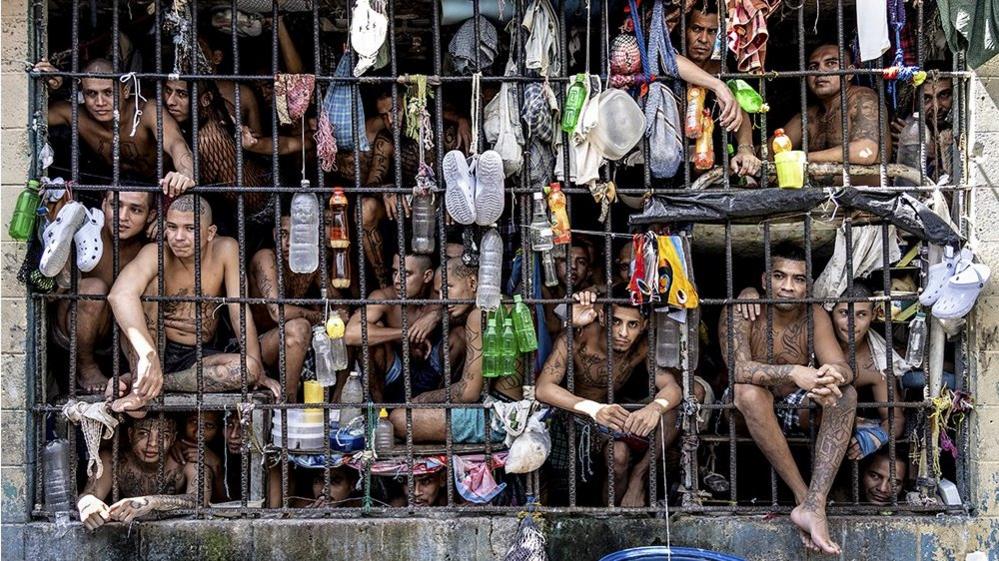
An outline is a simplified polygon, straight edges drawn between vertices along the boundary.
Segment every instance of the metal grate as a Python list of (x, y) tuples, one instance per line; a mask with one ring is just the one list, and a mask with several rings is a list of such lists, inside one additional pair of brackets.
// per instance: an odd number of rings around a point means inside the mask
[[(464, 304), (472, 302), (447, 298), (447, 267), (442, 268), (442, 300), (411, 299), (401, 289), (397, 300), (371, 300), (365, 297), (333, 297), (324, 290), (321, 298), (250, 298), (247, 284), (248, 230), (245, 196), (261, 193), (269, 194), (273, 204), (273, 221), (280, 222), (282, 198), (299, 190), (299, 185), (282, 184), (282, 159), (279, 153), (278, 110), (271, 104), (264, 116), (270, 118), (273, 149), (270, 185), (247, 187), (243, 151), (236, 148), (236, 179), (234, 185), (202, 185), (197, 181), (203, 165), (199, 150), (193, 150), (193, 166), (198, 194), (236, 193), (236, 235), (239, 247), (239, 297), (211, 297), (202, 294), (200, 233), (196, 234), (196, 252), (195, 296), (165, 296), (163, 236), (158, 236), (158, 296), (143, 296), (143, 302), (195, 304), (196, 344), (198, 363), (197, 382), (198, 390), (189, 401), (172, 401), (169, 396), (157, 398), (147, 409), (160, 416), (177, 411), (196, 411), (198, 421), (198, 497), (193, 508), (178, 509), (175, 513), (203, 517), (220, 514), (237, 514), (241, 516), (272, 514), (301, 517), (322, 516), (390, 515), (416, 511), (495, 513), (510, 513), (522, 510), (523, 506), (461, 505), (457, 501), (452, 457), (463, 448), (455, 443), (450, 413), (458, 407), (484, 409), (488, 418), (491, 409), (481, 403), (461, 404), (454, 402), (450, 384), (444, 404), (414, 403), (410, 364), (411, 348), (407, 337), (402, 337), (401, 348), (405, 387), (405, 403), (372, 403), (371, 382), (366, 373), (372, 372), (371, 347), (368, 342), (366, 305), (378, 304), (402, 305), (402, 332), (407, 334), (411, 321), (406, 306), (431, 303)], [(291, 507), (289, 451), (281, 448), (276, 452), (280, 505), (276, 508), (256, 506), (251, 500), (260, 494), (250, 489), (262, 481), (251, 481), (251, 440), (248, 429), (243, 431), (240, 459), (240, 498), (238, 507), (205, 506), (203, 480), (206, 476), (203, 413), (217, 410), (251, 416), (248, 426), (265, 426), (267, 415), (280, 415), (283, 428), (288, 426), (287, 410), (317, 408), (317, 404), (290, 404), (283, 393), (286, 383), (285, 329), (287, 305), (310, 306), (344, 306), (360, 310), (363, 342), (358, 359), (364, 376), (364, 397), (368, 421), (380, 407), (406, 407), (407, 436), (403, 448), (405, 491), (409, 506), (414, 504), (415, 482), (413, 469), (423, 449), (413, 442), (412, 409), (446, 409), (446, 439), (440, 448), (445, 458), (447, 507), (393, 507), (376, 503), (372, 498), (373, 478), (370, 468), (364, 470), (359, 481), (364, 495), (360, 506), (313, 509)], [(417, 2), (415, 8), (388, 0), (390, 63), (380, 73), (359, 78), (333, 77), (324, 53), (332, 36), (341, 41), (350, 25), (350, 10), (343, 3), (311, 2), (310, 11), (297, 17), (311, 20), (311, 38), (302, 41), (323, 47), (313, 49), (313, 57), (304, 64), (316, 72), (316, 82), (313, 98), (318, 105), (327, 86), (339, 83), (351, 84), (352, 103), (360, 98), (363, 88), (376, 85), (390, 88), (393, 116), (402, 114), (402, 88), (412, 81), (401, 62), (399, 39), (412, 33), (430, 37), (428, 82), (433, 93), (433, 134), (437, 144), (435, 169), (442, 170), (445, 102), (462, 97), (472, 78), (446, 72), (443, 63), (447, 46), (440, 5), (436, 2)], [(739, 435), (731, 422), (726, 435), (694, 430), (698, 408), (694, 392), (694, 377), (685, 351), (679, 379), (684, 392), (684, 406), (680, 415), (683, 431), (673, 448), (680, 448), (679, 495), (674, 511), (745, 513), (785, 511), (791, 508), (779, 498), (778, 477), (773, 469), (759, 489), (744, 492), (745, 477), (739, 475), (740, 460), (756, 449), (751, 438)], [(766, 98), (768, 89), (793, 91), (786, 83), (796, 84), (802, 118), (803, 150), (809, 150), (806, 77), (824, 75), (871, 77), (879, 100), (878, 120), (881, 146), (887, 145), (889, 99), (882, 67), (829, 71), (807, 70), (806, 40), (812, 36), (806, 23), (813, 17), (823, 16), (823, 27), (830, 25), (827, 16), (834, 16), (841, 69), (850, 49), (850, 33), (845, 24), (851, 4), (838, 0), (834, 10), (826, 7), (817, 15), (814, 7), (785, 5), (781, 14), (770, 17), (772, 27), (797, 38), (797, 67), (768, 72), (764, 75), (730, 72), (723, 56), (720, 77), (744, 79), (759, 87), (760, 93)], [(166, 169), (163, 144), (164, 82), (173, 79), (188, 80), (193, 106), (206, 82), (228, 80), (238, 84), (272, 80), (281, 68), (278, 30), (275, 24), (270, 32), (270, 74), (247, 74), (242, 71), (246, 58), (259, 56), (241, 49), (236, 38), (231, 41), (231, 74), (172, 73), (169, 51), (163, 48), (172, 40), (163, 30), (163, 19), (167, 4), (154, 0), (152, 35), (141, 39), (152, 42), (154, 57), (143, 72), (136, 72), (133, 77), (156, 88), (146, 107), (155, 108), (157, 124), (157, 176), (162, 177)], [(31, 9), (34, 32), (32, 49), (37, 58), (48, 52), (45, 41), (70, 35), (70, 47), (66, 70), (58, 73), (68, 78), (70, 99), (76, 99), (80, 91), (78, 78), (111, 78), (116, 82), (126, 74), (118, 40), (123, 26), (122, 17), (136, 9), (132, 2), (92, 2), (90, 10), (98, 9), (102, 20), (110, 18), (111, 60), (115, 73), (82, 73), (81, 47), (90, 39), (81, 35), (82, 12), (90, 13), (84, 4), (51, 4), (48, 8), (40, 2), (33, 3)], [(77, 399), (78, 307), (80, 302), (107, 299), (103, 296), (80, 294), (75, 273), (68, 291), (53, 295), (31, 294), (29, 316), (33, 325), (29, 341), (35, 400), (33, 409), (35, 430), (34, 455), (38, 458), (53, 418), (58, 416), (59, 408), (47, 393), (48, 375), (62, 366), (48, 363), (47, 311), (57, 299), (70, 301), (69, 331), (68, 396)], [(202, 336), (205, 308), (213, 309), (227, 304), (240, 304), (239, 321), (234, 330), (240, 342), (241, 387), (238, 393), (225, 398), (206, 395), (202, 360), (205, 342)], [(279, 332), (279, 380), (283, 396), (274, 404), (264, 395), (252, 391), (247, 382), (246, 328), (247, 308), (241, 304), (254, 305), (277, 304)], [(608, 76), (612, 18), (620, 11), (620, 5), (603, 0), (601, 6), (587, 6), (599, 12), (590, 24), (586, 24), (587, 9), (568, 9), (563, 2), (554, 2), (558, 20), (562, 75), (551, 79), (561, 104), (564, 97), (562, 85), (571, 80), (567, 50), (572, 30), (585, 29), (585, 41), (592, 40), (594, 48), (571, 68), (577, 72), (584, 67), (590, 72), (591, 53), (597, 64), (593, 69), (605, 82)], [(121, 127), (112, 127), (112, 176), (108, 182), (88, 182), (82, 169), (79, 130), (79, 105), (71, 104), (70, 177), (78, 193), (149, 191), (156, 193), (157, 229), (163, 233), (166, 200), (155, 186), (135, 185), (122, 175), (121, 130), (127, 130), (128, 115), (121, 115)], [(357, 286), (359, 295), (365, 295), (375, 288), (360, 240), (364, 237), (361, 197), (365, 195), (404, 194), (412, 191), (404, 182), (401, 154), (402, 139), (401, 118), (394, 118), (391, 130), (394, 153), (394, 180), (392, 184), (367, 185), (362, 181), (360, 165), (354, 165), (354, 182), (345, 189), (353, 204), (354, 242), (351, 248), (358, 265)], [(557, 474), (568, 481), (568, 504), (544, 504), (537, 507), (541, 512), (598, 514), (609, 512), (654, 513), (663, 510), (663, 497), (672, 491), (661, 487), (665, 481), (659, 461), (652, 462), (647, 476), (646, 507), (634, 508), (582, 506), (578, 495), (579, 465), (576, 451), (580, 436), (573, 423), (569, 423), (570, 467), (567, 474)], [(731, 327), (733, 315), (731, 305), (748, 301), (737, 298), (736, 260), (740, 258), (733, 250), (733, 228), (738, 224), (730, 220), (723, 223), (723, 248), (712, 256), (714, 263), (724, 263), (722, 297), (703, 297), (700, 302), (705, 309), (721, 308)], [(516, 181), (508, 180), (506, 188), (512, 225), (504, 234), (518, 238), (523, 255), (533, 255), (525, 233), (530, 221), (530, 196), (539, 189), (522, 174)], [(609, 287), (614, 281), (614, 241), (631, 239), (625, 213), (617, 209), (603, 224), (603, 230), (575, 230), (574, 235), (592, 238), (603, 253), (604, 280)], [(939, 512), (948, 508), (938, 506), (913, 506), (894, 498), (889, 507), (866, 505), (861, 502), (859, 484), (860, 473), (857, 462), (844, 461), (844, 469), (850, 473), (851, 501), (830, 506), (830, 513), (879, 513), (884, 511)], [(954, 87), (954, 136), (959, 148), (954, 170), (963, 170), (967, 132), (967, 73), (956, 71), (964, 66), (959, 55), (951, 72), (938, 72), (936, 76), (953, 78)], [(704, 498), (700, 490), (700, 476), (704, 452), (709, 449), (727, 450), (730, 490), (725, 497)], [(681, 185), (654, 180), (644, 167), (639, 180), (620, 184), (617, 193), (639, 197), (661, 193), (680, 187), (689, 188), (696, 183), (689, 166), (684, 165)], [(521, 99), (525, 85), (543, 80), (528, 72), (524, 64), (525, 33), (516, 33), (511, 49), (519, 54), (514, 75), (482, 76), (484, 86), (497, 86), (501, 83), (515, 83)], [(895, 407), (926, 416), (932, 407), (929, 399), (913, 402), (899, 401), (894, 384), (889, 384), (887, 401), (858, 403), (858, 408), (874, 409), (887, 406), (889, 424), (894, 423)], [(844, 165), (839, 177), (843, 185), (850, 185), (853, 175), (874, 174), (887, 186), (892, 168), (885, 150), (881, 150), (879, 162), (872, 166)], [(571, 319), (572, 290), (561, 298), (538, 298), (535, 293), (531, 274), (525, 274), (521, 293), (526, 303), (550, 306), (568, 304)], [(970, 186), (963, 184), (964, 174), (956, 171), (951, 184), (940, 188), (951, 197), (955, 216), (962, 216)], [(44, 75), (32, 72), (33, 86), (30, 104), (37, 123), (43, 122), (46, 105)], [(809, 280), (814, 276), (812, 240), (816, 218), (807, 213), (800, 218)], [(850, 300), (851, 330), (853, 306), (856, 302), (871, 301), (891, 314), (891, 280), (886, 259), (881, 280), (885, 297), (872, 300), (839, 298), (837, 302)], [(404, 235), (409, 226), (401, 196), (395, 198), (397, 219), (396, 238), (400, 259), (404, 258), (408, 248)], [(313, 180), (312, 192), (325, 197), (332, 192), (333, 183), (317, 163), (315, 170), (305, 170)], [(438, 258), (443, 262), (447, 257), (444, 242), (454, 226), (446, 225), (444, 207), (437, 205)], [(456, 366), (450, 362), (448, 337), (451, 327), (447, 313), (443, 313), (443, 378), (449, 381)], [(546, 488), (545, 471), (541, 470), (523, 478), (527, 497), (540, 497)], [(112, 442), (114, 484), (110, 500), (121, 499), (119, 489), (121, 434), (120, 429)], [(587, 218), (572, 211), (591, 195), (586, 189), (566, 186), (570, 214), (576, 223)], [(962, 387), (969, 374), (962, 358), (968, 349), (963, 334), (955, 346), (958, 390)], [(772, 222), (764, 219), (760, 224), (765, 267), (771, 269)], [(36, 514), (42, 516), (49, 514), (43, 506), (42, 466), (39, 460), (34, 466)], [(42, 174), (39, 154), (46, 141), (45, 127), (37, 126), (32, 137), (35, 174)], [(325, 465), (323, 471), (324, 494), (330, 490), (332, 465), (329, 432), (329, 423), (325, 423)], [(648, 335), (650, 351), (647, 361), (649, 396), (655, 395), (654, 360), (655, 337), (650, 326)], [(848, 141), (847, 103), (844, 89), (840, 105), (844, 160), (848, 160), (846, 149)], [(737, 195), (740, 191), (732, 185), (728, 173), (710, 176), (719, 179), (720, 185), (708, 185), (713, 191)], [(506, 6), (515, 21), (521, 21), (528, 6), (527, 1), (511, 0)], [(164, 312), (161, 304), (157, 317), (157, 343), (161, 356), (165, 345)], [(275, 251), (277, 258), (278, 294), (286, 294), (282, 251)], [(700, 254), (696, 264), (701, 277), (715, 274), (718, 268)], [(236, 109), (233, 116), (237, 132), (243, 124), (241, 92), (237, 86), (234, 93)], [(609, 352), (606, 367), (608, 402), (614, 402), (615, 386), (611, 376), (613, 358)], [(321, 286), (328, 286), (329, 265), (325, 251), (319, 251)], [(122, 365), (118, 353), (111, 354), (114, 386), (128, 367)], [(345, 406), (332, 402), (330, 390), (324, 390), (323, 418), (328, 419), (329, 412)], [(758, 138), (767, 139), (773, 128), (764, 112), (759, 119)], [(720, 415), (735, 408), (729, 401), (699, 406)], [(814, 428), (811, 435), (790, 440), (795, 447), (805, 446), (814, 456)], [(417, 29), (413, 19), (400, 18), (399, 10), (418, 13), (430, 26)], [(918, 434), (928, 449), (929, 457), (934, 458), (940, 453), (926, 430)], [(686, 52), (686, 17), (679, 17), (680, 52)], [(574, 365), (570, 359), (567, 369), (567, 387), (571, 392), (577, 383)], [(120, 269), (120, 241), (116, 231), (112, 248), (116, 272)], [(192, 109), (192, 146), (198, 147), (198, 111)], [(917, 18), (917, 30), (924, 27), (924, 3), (916, 2), (913, 7)], [(940, 474), (929, 470), (920, 485), (933, 489)], [(192, 7), (191, 29), (199, 29), (198, 0), (189, 0)], [(617, 496), (612, 477), (608, 477), (606, 503), (614, 504)], [(524, 387), (534, 387), (536, 371), (528, 367), (524, 376)], [(570, 321), (567, 328), (569, 357), (574, 355), (574, 330)], [(116, 324), (112, 326), (112, 346), (120, 349), (122, 334)], [(725, 6), (720, 5), (720, 34), (727, 37)], [(849, 363), (856, 367), (856, 346), (851, 334), (849, 345)], [(361, 161), (358, 133), (355, 127), (353, 156), (356, 163)], [(77, 432), (69, 429), (68, 434), (76, 466)], [(924, 60), (924, 34), (917, 33), (919, 62)], [(812, 311), (808, 306), (809, 348), (814, 342)], [(163, 489), (165, 458), (161, 452), (158, 472), (159, 484)], [(892, 342), (894, 334), (891, 322), (886, 322), (883, 328), (884, 339)], [(891, 437), (887, 446), (894, 459), (897, 443), (910, 440)], [(332, 35), (322, 30), (323, 20), (329, 18), (337, 27)], [(960, 488), (964, 492), (964, 464), (958, 463), (957, 477)], [(486, 442), (481, 451), (490, 456), (495, 452), (487, 430)], [(613, 471), (613, 458), (609, 445), (605, 455), (607, 473)], [(844, 221), (849, 247), (854, 220), (847, 217)], [(122, 101), (119, 89), (113, 87), (115, 112), (121, 107)], [(728, 169), (730, 157), (723, 149), (719, 159), (722, 169)], [(600, 302), (607, 313), (617, 300), (602, 298)], [(966, 435), (962, 430), (958, 436), (958, 448), (966, 450)], [(728, 362), (733, 364), (732, 331), (730, 327)], [(848, 279), (853, 278), (854, 264), (851, 257), (847, 261)], [(189, 35), (191, 50), (198, 50), (195, 32)], [(722, 147), (729, 143), (731, 134), (722, 130)], [(116, 222), (120, 211), (117, 193), (113, 207)], [(765, 172), (761, 180), (761, 187), (767, 187), (772, 181)], [(195, 231), (200, 232), (200, 212), (195, 210)], [(883, 239), (887, 240), (888, 224), (875, 221), (869, 223), (882, 224)], [(481, 13), (479, 0), (472, 3), (475, 18)], [(276, 2), (270, 14), (275, 22), (280, 14)], [(762, 159), (767, 160), (768, 143), (762, 142)], [(443, 200), (443, 184), (442, 180), (436, 191), (439, 200)], [(68, 24), (68, 29), (50, 24), (57, 19)], [(237, 37), (237, 22), (233, 21), (229, 34)], [(610, 171), (603, 172), (608, 179), (617, 173), (613, 163)], [(228, 6), (235, 12), (242, 3), (234, 0)], [(642, 142), (642, 154), (648, 156), (648, 140)], [(563, 156), (567, 157), (568, 138), (563, 138)], [(771, 328), (768, 344), (772, 355), (774, 342)], [(477, 43), (482, 33), (477, 23), (474, 30)], [(525, 260), (528, 271), (534, 270), (534, 260)], [(808, 298), (803, 303), (823, 303), (822, 299)], [(523, 359), (529, 365), (534, 363), (534, 353)], [(929, 187), (909, 188), (908, 191), (930, 191)], [(765, 298), (751, 301), (765, 304), (775, 302)], [(727, 384), (730, 392), (735, 388), (731, 375)], [(654, 451), (660, 446), (654, 437), (650, 445)], [(567, 282), (571, 287), (573, 273), (570, 267)], [(767, 325), (772, 327), (773, 317), (771, 307)], [(691, 343), (683, 336), (684, 350)], [(917, 91), (917, 100), (923, 95), (921, 86)], [(925, 146), (920, 159), (926, 162)], [(670, 83), (670, 77), (656, 77)], [(886, 240), (882, 251), (888, 255)], [(607, 338), (609, 344), (612, 336), (608, 328)], [(267, 433), (255, 435), (266, 440)], [(233, 141), (239, 146), (239, 133)], [(502, 65), (497, 60), (494, 70)], [(920, 135), (924, 129), (920, 119)], [(967, 224), (960, 223), (963, 232)]]

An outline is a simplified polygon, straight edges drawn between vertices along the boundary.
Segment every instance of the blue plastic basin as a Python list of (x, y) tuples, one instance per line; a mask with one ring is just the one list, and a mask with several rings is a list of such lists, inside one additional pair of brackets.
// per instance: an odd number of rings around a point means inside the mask
[(683, 547), (650, 546), (627, 549), (612, 553), (604, 557), (599, 561), (660, 561), (668, 559), (667, 552), (671, 552), (671, 560), (676, 561), (745, 561), (743, 558), (699, 548)]

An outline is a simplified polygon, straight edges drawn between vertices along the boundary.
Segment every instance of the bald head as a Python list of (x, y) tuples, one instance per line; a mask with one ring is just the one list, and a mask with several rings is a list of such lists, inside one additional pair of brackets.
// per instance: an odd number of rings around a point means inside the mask
[(97, 58), (92, 60), (83, 68), (83, 72), (88, 73), (114, 73), (113, 65), (107, 60), (103, 58)]

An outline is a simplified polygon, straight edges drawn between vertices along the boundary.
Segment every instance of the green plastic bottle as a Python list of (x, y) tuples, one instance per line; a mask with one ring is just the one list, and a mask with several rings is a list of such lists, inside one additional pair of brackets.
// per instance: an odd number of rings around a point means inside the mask
[(569, 88), (566, 94), (562, 117), (562, 121), (561, 126), (563, 131), (569, 133), (573, 132), (581, 115), (581, 111), (587, 95), (586, 80), (586, 74), (577, 74), (572, 85)]
[(514, 295), (514, 307), (512, 313), (514, 327), (517, 343), (517, 348), (520, 353), (525, 353), (537, 350), (537, 339), (534, 326), (533, 318), (529, 309), (523, 301), (521, 295)]
[(33, 234), (41, 200), (39, 191), (40, 183), (36, 180), (32, 179), (27, 182), (26, 188), (19, 194), (9, 227), (9, 234), (14, 240), (27, 241)]
[(516, 371), (517, 349), (516, 338), (513, 327), (513, 320), (508, 316), (504, 321), (504, 326), (502, 336), (502, 351), (501, 367), (498, 375), (505, 376), (513, 375)]
[(497, 328), (496, 317), (490, 317), (487, 322), (487, 328), (484, 336), (483, 353), (483, 361), (482, 374), (484, 378), (490, 378), (498, 376), (499, 371), (500, 353), (500, 337)]

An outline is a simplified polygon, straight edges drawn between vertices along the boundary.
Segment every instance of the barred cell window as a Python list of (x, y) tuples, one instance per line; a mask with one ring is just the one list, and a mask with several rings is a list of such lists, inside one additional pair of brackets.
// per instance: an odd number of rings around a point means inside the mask
[[(882, 9), (839, 3), (485, 1), (345, 2), (164, 1), (68, 3), (34, 4), (33, 170), (42, 187), (40, 217), (23, 276), (30, 286), (37, 467), (36, 516), (77, 509), (88, 526), (159, 516), (357, 516), (412, 511), (516, 513), (531, 505), (542, 513), (789, 512), (820, 549), (836, 549), (816, 523), (827, 513), (962, 512), (968, 483), (961, 424), (969, 376), (963, 321), (977, 294), (948, 288), (949, 276), (982, 274), (965, 240), (968, 75), (962, 58), (926, 39), (940, 22), (935, 6), (897, 1)], [(58, 476), (62, 461), (77, 477)]]

